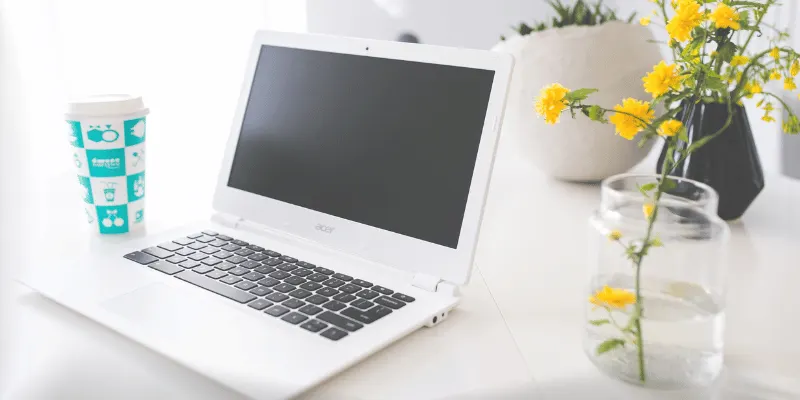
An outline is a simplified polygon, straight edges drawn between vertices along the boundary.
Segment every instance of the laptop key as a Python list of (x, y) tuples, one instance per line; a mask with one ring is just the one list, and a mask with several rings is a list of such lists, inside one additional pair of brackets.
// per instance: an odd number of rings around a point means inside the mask
[(328, 287), (324, 287), (320, 289), (316, 292), (316, 293), (321, 295), (330, 297), (335, 295), (339, 293), (339, 291), (335, 289)]
[(396, 309), (398, 309), (406, 305), (406, 303), (402, 301), (389, 297), (385, 296), (381, 296), (381, 297), (374, 300), (373, 301), (378, 304)]
[[(259, 286), (249, 291), (251, 293), (258, 296), (265, 296), (269, 294), (273, 293), (273, 290), (263, 286)], [(251, 282), (244, 281), (239, 284), (249, 283)]]
[(229, 241), (233, 239), (229, 236), (225, 235), (217, 235), (217, 239), (220, 240)]
[(298, 268), (294, 270), (293, 269), (292, 274), (297, 276), (304, 277), (312, 274), (313, 273), (309, 270), (301, 268)]
[(351, 294), (345, 293), (341, 293), (334, 296), (333, 295), (333, 299), (341, 302), (348, 303), (356, 299), (357, 297)]
[(218, 270), (214, 270), (214, 271), (207, 273), (206, 276), (213, 279), (218, 279), (227, 276), (227, 274), (223, 271)]
[(165, 260), (168, 261), (174, 264), (178, 264), (182, 262), (188, 260), (186, 259), (188, 258), (177, 255), (174, 255), (170, 257)]
[(319, 283), (328, 280), (329, 278), (328, 276), (323, 274), (317, 273), (316, 273), (307, 277), (308, 280), (311, 280)]
[(358, 292), (362, 290), (362, 287), (352, 284), (348, 283), (338, 288), (340, 291), (351, 294), (354, 293)]
[[(245, 283), (250, 283), (248, 282), (242, 282), (241, 283), (242, 279), (236, 276), (232, 275), (228, 275), (223, 278), (219, 280), (222, 282), (230, 285), (240, 283), (238, 284)], [(247, 290), (242, 288), (237, 285), (236, 287), (240, 289)]]
[(209, 243), (215, 240), (215, 238), (211, 236), (203, 236), (198, 238), (195, 240), (201, 243)]
[(184, 271), (174, 275), (177, 278), (228, 298), (241, 303), (247, 303), (257, 298), (255, 296), (214, 280), (209, 279), (190, 271)]
[(207, 245), (203, 243), (198, 242), (188, 245), (187, 247), (193, 250), (198, 250), (207, 247)]
[(377, 292), (367, 289), (362, 290), (362, 291), (357, 293), (356, 296), (367, 299), (373, 299), (379, 295)]
[(231, 253), (224, 251), (218, 251), (218, 252), (214, 254), (214, 257), (221, 259), (226, 259), (231, 257), (232, 255)]
[(292, 309), (296, 309), (306, 304), (306, 303), (297, 299), (292, 298), (283, 302), (282, 305), (283, 305)]
[(250, 260), (257, 261), (262, 261), (269, 258), (269, 257), (265, 255), (260, 253), (256, 253), (248, 257)]
[(280, 257), (283, 261), (290, 263), (294, 263), (298, 261), (297, 259), (287, 255), (284, 255)]
[(250, 243), (241, 240), (236, 239), (231, 241), (233, 242), (231, 243), (241, 246), (248, 246), (249, 244)]
[(255, 261), (249, 260), (238, 264), (241, 266), (250, 269), (255, 268), (261, 266), (261, 264)]
[(313, 291), (318, 289), (322, 287), (322, 285), (318, 283), (314, 282), (306, 282), (302, 284), (299, 287), (306, 290)]
[(310, 296), (312, 293), (306, 290), (302, 289), (297, 289), (293, 291), (288, 294), (293, 297), (302, 299)]
[(322, 283), (322, 284), (330, 287), (338, 287), (344, 285), (344, 282), (340, 280), (333, 278), (330, 279), (323, 282)]
[(306, 298), (305, 301), (316, 305), (320, 305), (325, 303), (329, 301), (330, 300), (326, 297), (319, 295), (315, 294), (311, 296)]
[(315, 272), (326, 275), (330, 275), (334, 274), (334, 271), (331, 270), (326, 268), (320, 267), (318, 267), (314, 269)]
[(166, 243), (159, 244), (158, 247), (159, 247), (172, 252), (176, 251), (183, 247), (183, 246), (173, 242), (164, 242)]
[(301, 307), (298, 311), (308, 315), (313, 315), (317, 314), (322, 311), (323, 311), (323, 309), (314, 305), (310, 304), (306, 304), (305, 306)]
[(300, 327), (314, 333), (319, 332), (319, 331), (328, 327), (328, 325), (316, 320), (310, 320), (300, 325)]
[(194, 268), (202, 264), (199, 263), (199, 262), (191, 260), (187, 260), (179, 264), (182, 267), (188, 269)]
[(309, 269), (313, 269), (317, 266), (316, 265), (303, 261), (296, 261), (298, 262), (294, 263), (303, 268)]
[(333, 300), (326, 303), (322, 307), (333, 311), (338, 311), (346, 307), (347, 306), (343, 303)]
[(200, 253), (196, 253), (191, 255), (187, 258), (189, 258), (195, 261), (200, 261), (204, 259), (208, 258), (208, 255)]
[(351, 306), (364, 310), (371, 308), (375, 304), (365, 299), (357, 299), (351, 303)]
[(210, 255), (220, 251), (219, 249), (212, 247), (206, 247), (200, 250), (202, 253)]
[(191, 234), (186, 236), (191, 239), (195, 239), (200, 237), (204, 235), (201, 233), (194, 233), (196, 234)]
[(144, 249), (143, 252), (151, 255), (158, 258), (163, 259), (173, 256), (173, 252), (157, 247), (149, 247), (151, 248)]
[(218, 234), (217, 232), (209, 230), (203, 230), (202, 233), (209, 236), (217, 236)]
[(187, 256), (192, 254), (196, 251), (190, 248), (186, 247), (176, 251), (176, 255), (177, 254), (181, 256)]
[(164, 261), (158, 261), (153, 263), (147, 264), (147, 266), (154, 269), (167, 274), (171, 275), (175, 274), (184, 270), (184, 269), (174, 264)]
[(263, 252), (271, 257), (280, 257), (281, 255), (280, 253), (270, 250), (264, 250)]
[(284, 278), (284, 282), (290, 284), (294, 285), (298, 285), (302, 284), (306, 282), (306, 280), (300, 277), (296, 276), (292, 276), (285, 279)]
[(351, 282), (354, 284), (364, 287), (369, 287), (373, 286), (373, 284), (367, 281), (366, 281), (359, 279), (355, 279)]
[(283, 317), (281, 319), (294, 325), (295, 325), (308, 319), (308, 317), (299, 313), (295, 312), (291, 312)]
[(223, 246), (221, 248), (222, 250), (230, 252), (234, 252), (239, 250), (242, 248), (241, 247), (230, 243)]
[(251, 272), (247, 274), (242, 277), (244, 278), (251, 281), (258, 281), (266, 277), (262, 274), (255, 272)]
[(281, 260), (277, 259), (270, 259), (268, 260), (263, 262), (263, 264), (271, 266), (276, 266), (281, 264), (282, 262)]
[(353, 278), (350, 276), (345, 274), (339, 273), (335, 273), (334, 275), (333, 273), (333, 278), (335, 278), (344, 281), (351, 281)]
[(275, 268), (267, 266), (261, 266), (257, 268), (252, 269), (254, 270), (253, 271), (263, 274), (265, 274), (265, 275), (275, 271)]
[(265, 249), (261, 247), (256, 245), (248, 245), (247, 248), (257, 252), (260, 252), (264, 250)]
[(276, 302), (281, 302), (286, 300), (290, 297), (282, 293), (276, 292), (274, 292), (264, 297), (267, 299)]
[(236, 267), (235, 265), (228, 262), (223, 262), (215, 266), (215, 268), (225, 271), (228, 271)]
[(172, 241), (182, 246), (185, 246), (195, 242), (194, 241), (194, 240), (190, 238), (186, 237), (182, 237), (184, 238), (180, 238)]
[(347, 336), (349, 334), (346, 332), (333, 327), (326, 330), (320, 334), (322, 336), (331, 340), (336, 341), (337, 341)]
[(357, 331), (363, 327), (363, 325), (357, 322), (351, 320), (329, 311), (326, 311), (316, 316), (316, 318), (333, 325), (351, 332)]
[(375, 285), (370, 289), (381, 294), (386, 295), (390, 295), (395, 292), (394, 291), (387, 288), (381, 286)]
[(285, 263), (284, 264), (278, 265), (277, 268), (284, 271), (290, 271), (294, 270), (298, 268), (299, 267), (293, 264)]
[(296, 287), (289, 284), (283, 283), (282, 283), (273, 287), (274, 290), (284, 293), (287, 293), (292, 291), (296, 289)]
[(248, 306), (257, 310), (262, 310), (268, 307), (273, 305), (274, 303), (271, 302), (264, 299), (258, 299), (248, 303)]
[(356, 308), (350, 307), (342, 311), (341, 310), (341, 314), (352, 319), (362, 323), (369, 324), (376, 321), (381, 318), (391, 313), (393, 311), (389, 308), (380, 306), (377, 306), (365, 311)]
[(275, 271), (269, 274), (269, 276), (277, 279), (284, 279), (290, 276), (292, 276), (288, 273), (283, 271)]
[(251, 272), (247, 269), (242, 267), (237, 266), (229, 271), (228, 273), (233, 274), (231, 275), (241, 276), (249, 273)]
[(409, 303), (415, 301), (415, 298), (412, 297), (398, 292), (394, 294), (390, 297), (401, 300), (407, 303)]
[(201, 261), (202, 263), (207, 265), (214, 266), (221, 263), (223, 261), (215, 258), (207, 258)]
[(239, 256), (234, 256), (229, 258), (228, 257), (227, 261), (232, 263), (237, 264), (247, 261), (247, 259), (243, 257)]
[(234, 252), (234, 254), (244, 257), (250, 256), (250, 255), (254, 254), (254, 251), (251, 250), (246, 248), (242, 248), (237, 251)]
[(201, 265), (193, 269), (193, 271), (199, 274), (204, 274), (214, 270), (214, 268), (210, 266), (205, 265)]
[(218, 247), (222, 247), (228, 244), (228, 242), (223, 240), (221, 240), (217, 239), (207, 244), (211, 245), (209, 246)]
[(265, 313), (277, 317), (281, 316), (289, 312), (289, 309), (280, 305), (276, 304), (266, 310)]
[(158, 260), (158, 258), (140, 251), (137, 251), (124, 255), (124, 258), (136, 262), (140, 264), (146, 265), (154, 262)]
[[(257, 284), (247, 281), (241, 281), (241, 279), (237, 277), (233, 277), (237, 279), (239, 279), (238, 280), (234, 287), (235, 287), (242, 290), (248, 291), (252, 289), (257, 287)], [(227, 279), (229, 277), (227, 277), (223, 279)], [(242, 282), (237, 282), (240, 281)]]
[(272, 278), (268, 277), (256, 282), (260, 285), (270, 287), (276, 285), (281, 282), (279, 280)]

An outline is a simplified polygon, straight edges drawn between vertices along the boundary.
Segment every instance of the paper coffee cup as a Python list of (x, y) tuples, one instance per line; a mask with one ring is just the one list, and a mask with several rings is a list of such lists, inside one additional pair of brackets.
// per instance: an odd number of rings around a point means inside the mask
[(149, 111), (144, 105), (141, 97), (120, 94), (91, 96), (70, 102), (65, 117), (72, 153), (72, 160), (76, 169), (81, 190), (86, 221), (93, 226), (102, 234), (119, 234), (136, 230), (144, 226), (145, 174), (146, 152), (145, 146), (146, 132), (146, 117)]

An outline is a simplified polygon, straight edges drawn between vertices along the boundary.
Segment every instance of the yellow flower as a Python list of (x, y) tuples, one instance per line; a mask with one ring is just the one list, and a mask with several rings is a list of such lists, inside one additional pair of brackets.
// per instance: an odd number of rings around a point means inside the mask
[(758, 82), (749, 82), (745, 84), (744, 88), (747, 93), (749, 93), (745, 96), (748, 98), (753, 98), (754, 93), (755, 94), (762, 93), (763, 89), (762, 88)]
[(621, 309), (636, 302), (636, 298), (635, 294), (627, 290), (623, 289), (612, 288), (606, 285), (602, 289), (597, 291), (594, 295), (589, 298), (589, 302), (597, 306)]
[(703, 22), (703, 12), (700, 11), (700, 5), (694, 0), (677, 0), (676, 13), (668, 23), (666, 27), (668, 33), (671, 38), (679, 42), (684, 42), (690, 39), (692, 30)]
[(623, 104), (614, 106), (614, 110), (619, 111), (609, 118), (609, 121), (615, 125), (616, 130), (619, 135), (626, 139), (631, 140), (646, 126), (644, 120), (648, 125), (654, 118), (654, 111), (650, 109), (650, 103), (631, 98), (623, 99)]
[(643, 206), (643, 213), (647, 219), (650, 219), (654, 211), (655, 206), (651, 203), (645, 203)]
[(774, 107), (772, 103), (770, 102), (766, 102), (768, 103), (764, 104), (763, 108), (766, 112), (770, 112), (774, 110)]
[(653, 68), (653, 72), (650, 73), (643, 78), (645, 92), (652, 93), (653, 99), (666, 93), (671, 89), (678, 90), (680, 87), (681, 79), (677, 72), (677, 68), (675, 64), (671, 64), (667, 65), (663, 60)]
[(608, 238), (613, 241), (617, 241), (618, 240), (622, 237), (622, 233), (618, 230), (613, 230), (608, 234)]
[(781, 60), (780, 59), (780, 49), (777, 47), (775, 47), (771, 50), (770, 55), (770, 56), (774, 58), (777, 61)]
[(565, 110), (568, 106), (565, 96), (570, 90), (557, 83), (551, 85), (544, 88), (540, 91), (540, 95), (535, 104), (535, 109), (538, 114), (544, 117), (547, 124), (554, 124), (558, 122), (561, 112)]
[(669, 137), (675, 136), (682, 129), (683, 125), (680, 121), (672, 119), (663, 122), (660, 126), (658, 130), (658, 134), (662, 136)]
[(768, 122), (774, 122), (775, 120), (775, 118), (767, 114), (765, 114), (762, 118), (763, 121)]
[(733, 56), (732, 60), (730, 61), (730, 65), (733, 67), (746, 65), (750, 61), (749, 57), (740, 55), (735, 55), (737, 56)]
[(770, 80), (778, 80), (782, 79), (782, 75), (781, 75), (779, 70), (777, 69), (773, 69), (769, 77)]
[(739, 13), (729, 6), (721, 2), (716, 9), (709, 16), (718, 29), (725, 28), (730, 28), (734, 30), (738, 30), (742, 27), (739, 22)]
[(639, 20), (641, 21), (639, 21), (642, 26), (648, 26), (651, 22), (651, 18), (649, 17), (644, 17)]
[(784, 81), (784, 89), (789, 91), (797, 89), (797, 86), (794, 80), (794, 78), (790, 77), (786, 77)]
[(798, 75), (799, 72), (800, 74), (800, 61), (796, 60), (792, 63), (792, 64), (790, 68), (790, 73), (793, 77)]

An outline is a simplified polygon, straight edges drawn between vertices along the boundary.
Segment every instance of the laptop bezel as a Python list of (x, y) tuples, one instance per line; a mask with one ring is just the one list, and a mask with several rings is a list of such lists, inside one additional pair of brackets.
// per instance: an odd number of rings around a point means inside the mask
[[(509, 55), (485, 51), (331, 36), (264, 31), (258, 31), (255, 36), (250, 52), (241, 92), (219, 174), (213, 204), (215, 211), (238, 217), (290, 235), (301, 237), (358, 257), (396, 268), (429, 275), (458, 284), (467, 284), (470, 275), (502, 118), (514, 59)], [(456, 249), (425, 241), (294, 205), (231, 187), (227, 185), (260, 52), (262, 45), (303, 49), (491, 70), (495, 72), (476, 161), (458, 242)]]

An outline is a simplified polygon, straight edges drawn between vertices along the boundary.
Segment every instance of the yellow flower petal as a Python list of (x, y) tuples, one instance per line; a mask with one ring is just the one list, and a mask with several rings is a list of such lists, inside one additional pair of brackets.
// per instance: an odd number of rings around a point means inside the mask
[(714, 22), (717, 29), (729, 28), (734, 30), (738, 30), (742, 27), (739, 22), (739, 13), (729, 6), (721, 2), (714, 11), (709, 15), (709, 19)]
[(794, 80), (794, 78), (790, 77), (786, 77), (784, 81), (784, 89), (787, 90), (791, 91), (797, 89), (797, 86)]
[(775, 47), (771, 50), (770, 55), (771, 57), (777, 61), (781, 60), (780, 59), (780, 49), (777, 47)]
[(568, 107), (568, 103), (565, 97), (570, 90), (557, 83), (551, 85), (544, 88), (540, 91), (540, 95), (536, 100), (535, 105), (535, 109), (538, 114), (544, 117), (547, 124), (554, 124), (558, 122), (561, 114)]
[(630, 291), (624, 289), (612, 288), (606, 285), (589, 298), (589, 302), (593, 305), (617, 309), (622, 309), (629, 305), (636, 303), (636, 295)]
[(701, 24), (703, 20), (703, 13), (700, 9), (700, 5), (695, 0), (678, 0), (673, 2), (673, 6), (676, 10), (676, 14), (669, 21), (666, 28), (670, 38), (680, 42), (684, 42), (690, 40), (693, 29)]
[(769, 77), (770, 80), (778, 80), (782, 79), (782, 76), (779, 70), (777, 69), (773, 69)]
[(790, 71), (791, 76), (795, 77), (796, 76), (800, 73), (800, 61), (796, 60), (791, 64)]
[(649, 17), (644, 17), (639, 20), (641, 21), (639, 21), (642, 26), (648, 26), (651, 22), (651, 18)]
[(649, 203), (645, 203), (643, 206), (643, 213), (648, 220), (652, 215), (654, 211), (655, 207), (653, 204)]
[(671, 119), (663, 122), (660, 126), (658, 130), (658, 134), (665, 137), (670, 137), (674, 136), (680, 132), (684, 125), (678, 120)]
[(650, 103), (631, 98), (623, 99), (623, 104), (614, 106), (615, 113), (608, 120), (615, 125), (616, 131), (619, 135), (626, 139), (631, 140), (636, 136), (636, 134), (645, 128), (647, 124), (651, 123), (654, 118), (654, 112), (650, 107)]
[(679, 90), (681, 85), (681, 78), (678, 73), (676, 64), (668, 64), (664, 61), (662, 61), (654, 67), (652, 72), (647, 75), (642, 79), (645, 91), (651, 94), (655, 98), (668, 92), (670, 89)]
[(608, 238), (613, 241), (617, 241), (618, 240), (622, 237), (622, 233), (618, 230), (613, 230), (608, 234)]
[(740, 55), (735, 55), (737, 56), (733, 56), (732, 61), (731, 59), (730, 64), (732, 67), (741, 66), (748, 64), (750, 60), (749, 57)]

